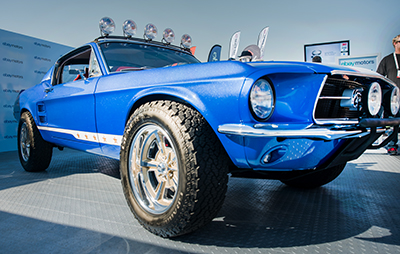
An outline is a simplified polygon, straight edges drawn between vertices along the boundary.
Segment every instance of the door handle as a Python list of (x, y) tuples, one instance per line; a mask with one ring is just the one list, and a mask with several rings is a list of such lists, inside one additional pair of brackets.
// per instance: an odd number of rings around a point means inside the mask
[(49, 87), (51, 88), (47, 88), (46, 87), (45, 92), (48, 93), (53, 91), (53, 87)]

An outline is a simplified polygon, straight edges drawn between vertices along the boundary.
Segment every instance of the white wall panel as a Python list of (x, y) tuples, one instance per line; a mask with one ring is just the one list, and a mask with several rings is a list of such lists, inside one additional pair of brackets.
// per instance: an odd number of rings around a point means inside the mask
[(26, 89), (40, 82), (43, 76), (59, 57), (73, 48), (66, 46), (3, 30), (0, 29), (0, 152), (8, 151), (17, 149), (17, 121), (13, 115), (13, 108), (16, 97), (22, 89)]

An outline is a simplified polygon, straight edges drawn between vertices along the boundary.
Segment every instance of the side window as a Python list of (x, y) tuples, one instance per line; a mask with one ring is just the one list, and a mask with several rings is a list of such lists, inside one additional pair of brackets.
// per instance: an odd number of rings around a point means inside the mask
[(74, 51), (60, 59), (58, 65), (56, 77), (53, 84), (57, 85), (58, 84), (66, 83), (88, 78), (91, 77), (100, 76), (101, 72), (95, 56), (90, 46), (85, 46)]
[(85, 73), (88, 71), (84, 71), (88, 68), (88, 65), (82, 64), (71, 64), (69, 65), (64, 65), (62, 72), (62, 83), (66, 83), (79, 80), (81, 79), (80, 74), (81, 73)]
[(101, 76), (101, 72), (96, 56), (92, 49), (90, 56), (89, 67), (89, 77), (94, 77)]

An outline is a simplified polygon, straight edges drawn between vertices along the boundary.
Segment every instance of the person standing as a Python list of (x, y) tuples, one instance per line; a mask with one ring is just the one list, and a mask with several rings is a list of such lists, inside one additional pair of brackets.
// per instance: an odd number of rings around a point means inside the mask
[[(392, 44), (394, 47), (394, 52), (384, 57), (380, 63), (378, 67), (377, 72), (391, 80), (400, 88), (400, 35), (398, 35), (392, 39)], [(398, 135), (395, 135), (394, 139), (389, 143), (388, 148), (388, 153), (391, 155), (397, 155), (398, 151), (398, 144), (397, 146), (398, 139)]]

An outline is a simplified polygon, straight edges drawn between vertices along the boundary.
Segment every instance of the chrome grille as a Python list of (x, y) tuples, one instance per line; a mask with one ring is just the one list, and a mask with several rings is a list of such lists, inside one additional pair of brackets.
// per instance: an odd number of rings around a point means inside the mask
[(344, 99), (343, 94), (346, 89), (366, 88), (366, 86), (356, 81), (351, 80), (347, 80), (339, 76), (333, 77), (329, 76), (326, 81), (319, 97), (315, 111), (315, 119), (323, 121), (335, 120), (344, 121), (358, 121), (358, 119), (362, 114), (362, 109), (360, 110), (355, 109), (351, 110), (347, 107), (342, 107), (340, 102)]

